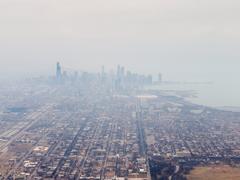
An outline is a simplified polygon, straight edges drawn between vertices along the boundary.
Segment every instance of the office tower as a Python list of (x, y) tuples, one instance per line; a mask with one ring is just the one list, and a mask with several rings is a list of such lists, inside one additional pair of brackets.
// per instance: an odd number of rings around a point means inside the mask
[(107, 76), (107, 74), (105, 72), (105, 68), (106, 67), (102, 66), (101, 71), (100, 78), (102, 82), (106, 82)]
[(152, 84), (152, 75), (148, 75), (147, 78), (147, 82), (148, 84)]
[(56, 69), (56, 77), (59, 81), (61, 78), (62, 74), (61, 70), (61, 66), (59, 62), (57, 62)]
[(162, 75), (163, 74), (159, 73), (158, 78), (158, 83), (161, 83), (162, 81)]
[(123, 67), (122, 66), (120, 71), (122, 72), (120, 72), (121, 76), (122, 79), (125, 75), (125, 68)]
[(121, 72), (121, 68), (119, 64), (117, 67), (117, 79), (120, 79)]
[(102, 68), (101, 73), (102, 77), (103, 77), (105, 73), (105, 67), (103, 65)]

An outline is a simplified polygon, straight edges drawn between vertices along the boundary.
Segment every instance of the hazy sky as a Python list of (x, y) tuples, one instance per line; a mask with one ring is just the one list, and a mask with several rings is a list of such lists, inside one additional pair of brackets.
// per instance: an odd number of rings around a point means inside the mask
[(229, 77), (240, 76), (240, 0), (234, 0), (0, 0), (0, 73), (6, 76), (10, 74), (21, 75), (19, 74), (48, 73), (54, 70), (55, 61), (60, 61), (64, 66), (75, 69), (96, 71), (100, 70), (100, 66), (105, 64), (107, 68), (112, 68), (119, 63), (137, 72), (154, 73), (163, 72), (166, 78), (173, 79), (213, 80), (224, 75)]

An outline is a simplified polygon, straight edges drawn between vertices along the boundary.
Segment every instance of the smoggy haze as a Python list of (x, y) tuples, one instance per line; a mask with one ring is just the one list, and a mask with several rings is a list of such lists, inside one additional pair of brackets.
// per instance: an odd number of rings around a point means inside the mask
[(87, 0), (40, 0), (36, 1), (30, 0), (0, 0), (0, 7), (0, 74), (34, 74), (49, 73), (54, 67), (56, 61), (61, 61), (63, 65), (75, 69), (97, 71), (104, 63), (108, 69), (118, 64), (122, 64), (131, 69), (138, 72), (155, 73), (161, 72), (171, 79), (215, 80), (221, 76), (227, 76), (234, 79), (238, 74), (240, 63), (240, 54), (239, 50), (240, 44), (240, 26), (239, 22), (240, 12), (240, 2), (236, 0), (151, 0)]

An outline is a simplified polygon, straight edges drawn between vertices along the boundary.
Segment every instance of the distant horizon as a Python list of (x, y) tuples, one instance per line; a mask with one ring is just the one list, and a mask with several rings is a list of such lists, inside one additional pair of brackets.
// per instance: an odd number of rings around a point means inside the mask
[(89, 0), (0, 0), (0, 153), (0, 179), (143, 179), (147, 180), (164, 179), (179, 180), (212, 178), (240, 180), (240, 82), (240, 0)]
[[(124, 65), (119, 63), (113, 66), (110, 66), (102, 65), (97, 68), (85, 68), (83, 65), (79, 70), (77, 66), (70, 66), (66, 63), (61, 63), (63, 62), (59, 61), (62, 66), (64, 70), (72, 72), (76, 71), (81, 72), (86, 72), (97, 73), (101, 72), (101, 67), (104, 66), (105, 68), (105, 72), (107, 72), (116, 71), (117, 67), (117, 65), (121, 65), (125, 67), (125, 68), (133, 73), (143, 74), (147, 75), (151, 75), (156, 78), (160, 72), (163, 75), (164, 79), (168, 81), (193, 82), (208, 82), (229, 81), (227, 80), (233, 81), (231, 82), (237, 81), (238, 74), (240, 75), (238, 72), (230, 72), (232, 73), (224, 72), (209, 72), (207, 73), (203, 71), (202, 73), (200, 72), (185, 72), (161, 71), (142, 71), (139, 69), (135, 68), (135, 69)], [(27, 78), (43, 76), (53, 76), (55, 75), (56, 65), (57, 60), (55, 63), (51, 63), (51, 65), (44, 68), (40, 68), (38, 72), (30, 68), (26, 69), (25, 67), (17, 66), (12, 66), (12, 69), (8, 68), (7, 67), (7, 72), (1, 71), (0, 74), (0, 80), (3, 79), (8, 79), (8, 78), (12, 79)], [(36, 65), (37, 67), (37, 62)]]
[(219, 81), (223, 80), (238, 81), (240, 62), (239, 42), (240, 38), (239, 12), (240, 2), (233, 0), (204, 0), (198, 1), (190, 0), (174, 1), (154, 0), (150, 2), (143, 0), (129, 0), (115, 1), (108, 0), (96, 1), (53, 1), (43, 0), (39, 1), (25, 0), (1, 0), (0, 5), (0, 20), (1, 24), (0, 33), (0, 76), (27, 76), (33, 74), (51, 74), (57, 61), (61, 62), (64, 66), (85, 71), (99, 71), (102, 65), (106, 65), (106, 69), (115, 69), (118, 63), (137, 73), (154, 74), (162, 73), (166, 79), (172, 80), (201, 81)]

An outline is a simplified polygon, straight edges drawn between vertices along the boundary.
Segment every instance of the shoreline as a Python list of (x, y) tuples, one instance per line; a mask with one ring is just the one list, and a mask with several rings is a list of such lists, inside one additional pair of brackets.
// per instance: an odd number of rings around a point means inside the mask
[(161, 86), (159, 85), (152, 85), (144, 88), (147, 90), (159, 91), (163, 96), (174, 96), (179, 98), (183, 98), (185, 101), (198, 105), (216, 109), (219, 110), (235, 112), (240, 112), (240, 105), (236, 105), (219, 103), (220, 105), (215, 104), (217, 103), (211, 103), (203, 102), (204, 100), (202, 97), (201, 99), (199, 94), (200, 94), (197, 90), (189, 89), (178, 89), (180, 90), (173, 89), (161, 88)]

